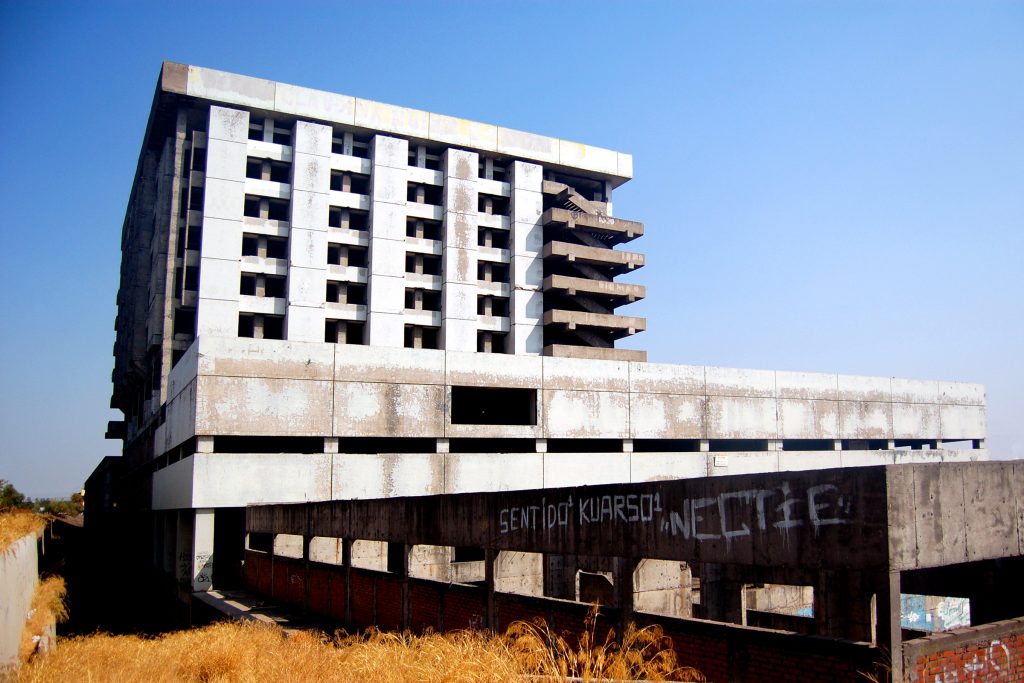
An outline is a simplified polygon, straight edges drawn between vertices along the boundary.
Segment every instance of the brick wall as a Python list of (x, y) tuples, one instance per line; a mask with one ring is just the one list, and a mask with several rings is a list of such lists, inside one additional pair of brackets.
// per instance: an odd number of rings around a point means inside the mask
[[(634, 615), (638, 625), (659, 624), (674, 644), (680, 663), (701, 669), (709, 681), (743, 681), (753, 683), (788, 681), (807, 681), (863, 683), (866, 679), (860, 672), (875, 673), (880, 653), (870, 645), (705, 621), (639, 613)], [(248, 588), (297, 609), (306, 609), (305, 584), (307, 573), (310, 588), (308, 610), (314, 614), (341, 622), (344, 617), (345, 567), (326, 564), (276, 557), (249, 551), (246, 556), (245, 576)], [(476, 586), (444, 583), (421, 579), (408, 579), (410, 628), (418, 632), (428, 627), (439, 631), (484, 627), (486, 608), (484, 590)], [(402, 580), (395, 574), (352, 568), (352, 623), (347, 626), (361, 629), (375, 624), (383, 629), (397, 628), (402, 618)], [(494, 598), (496, 626), (503, 632), (513, 621), (541, 618), (555, 631), (573, 643), (582, 632), (589, 605), (558, 599), (498, 593)], [(602, 642), (609, 628), (619, 623), (618, 610), (602, 607), (595, 640)], [(1024, 662), (1024, 653), (1012, 656), (1015, 663)]]
[(952, 683), (961, 681), (1003, 683), (1024, 683), (1024, 617), (930, 635), (905, 642), (903, 646), (905, 680), (917, 683)]

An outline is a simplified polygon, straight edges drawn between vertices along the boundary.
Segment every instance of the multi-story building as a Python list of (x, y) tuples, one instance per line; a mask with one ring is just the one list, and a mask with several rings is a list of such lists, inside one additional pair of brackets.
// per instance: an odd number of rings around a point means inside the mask
[[(112, 406), (126, 415), (107, 435), (124, 440), (124, 457), (106, 460), (90, 481), (90, 505), (117, 504), (152, 535), (152, 563), (198, 591), (236, 575), (243, 545), (243, 511), (246, 504), (533, 488), (939, 459), (984, 459), (985, 401), (982, 386), (950, 382), (651, 364), (642, 351), (616, 348), (614, 341), (645, 329), (646, 321), (618, 309), (646, 295), (644, 286), (615, 279), (645, 264), (643, 255), (619, 247), (644, 234), (643, 224), (613, 216), (612, 192), (633, 175), (629, 154), (456, 118), (192, 66), (163, 64), (124, 224)], [(541, 578), (557, 574), (540, 556), (519, 559), (518, 589), (564, 593)], [(442, 565), (461, 562), (457, 549), (434, 549), (419, 558), (428, 574), (456, 576)], [(365, 561), (386, 564), (386, 549), (366, 547)]]

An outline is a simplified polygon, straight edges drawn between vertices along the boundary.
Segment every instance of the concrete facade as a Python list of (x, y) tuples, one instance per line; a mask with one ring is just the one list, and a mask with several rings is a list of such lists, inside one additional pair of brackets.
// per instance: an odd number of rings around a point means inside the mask
[[(99, 468), (88, 500), (118, 505), (126, 524), (143, 524), (154, 540), (153, 565), (195, 592), (238, 579), (241, 559), (240, 510), (247, 505), (607, 484), (880, 464), (985, 459), (985, 389), (975, 384), (647, 363), (645, 352), (615, 347), (615, 341), (645, 329), (646, 320), (617, 310), (645, 296), (644, 286), (616, 279), (644, 265), (644, 255), (620, 248), (644, 233), (643, 223), (613, 216), (612, 193), (634, 173), (628, 154), (436, 114), (196, 67), (166, 63), (161, 72), (124, 224), (111, 405), (125, 414), (107, 433), (124, 441), (124, 457)], [(501, 567), (502, 580), (525, 591), (580, 590), (579, 572), (613, 572), (578, 561), (521, 554)], [(644, 604), (677, 606), (687, 601), (673, 572), (653, 562), (643, 568)], [(412, 558), (425, 575), (467, 581), (480, 567), (459, 564), (457, 549), (444, 548)], [(386, 547), (348, 548), (372, 566), (389, 561)], [(557, 566), (575, 568), (558, 589), (548, 580)], [(317, 543), (315, 553), (337, 556), (344, 548)]]

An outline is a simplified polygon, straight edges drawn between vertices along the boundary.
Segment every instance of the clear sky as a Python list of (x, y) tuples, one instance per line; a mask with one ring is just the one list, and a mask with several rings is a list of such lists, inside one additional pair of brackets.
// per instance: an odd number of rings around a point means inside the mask
[(651, 361), (976, 381), (987, 385), (991, 456), (1024, 458), (1024, 21), (1024, 3), (855, 1), (785, 2), (353, 2), (0, 2), (0, 182), (4, 237), (0, 257), (0, 475), (31, 496), (66, 495), (79, 488), (101, 457), (118, 453), (119, 442), (103, 441), (109, 395), (121, 225), (160, 63), (179, 61), (465, 117), (633, 153), (636, 178), (615, 194), (615, 214), (645, 222), (648, 234), (634, 246), (648, 255), (648, 265), (630, 278), (648, 286), (649, 298), (624, 310), (648, 317), (648, 329), (630, 345), (647, 349)]

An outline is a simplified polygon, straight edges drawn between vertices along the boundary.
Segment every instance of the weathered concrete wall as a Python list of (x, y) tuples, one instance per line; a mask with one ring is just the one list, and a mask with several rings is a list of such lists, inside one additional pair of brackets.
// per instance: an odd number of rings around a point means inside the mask
[(904, 680), (908, 683), (949, 683), (989, 681), (1003, 683), (1016, 683), (1024, 680), (1024, 617), (934, 634), (903, 642)]
[[(198, 340), (196, 434), (261, 434), (281, 436), (494, 437), (657, 439), (882, 439), (958, 440), (986, 438), (985, 403), (982, 386), (960, 383), (591, 360), (366, 347), (283, 341), (208, 337)], [(541, 391), (536, 426), (452, 425), (449, 389), (452, 385), (531, 388)]]
[(30, 606), (38, 581), (37, 539), (34, 534), (22, 538), (12, 544), (7, 550), (0, 553), (0, 673), (6, 667), (17, 666), (19, 662), (19, 651), (22, 631), (27, 620)]

